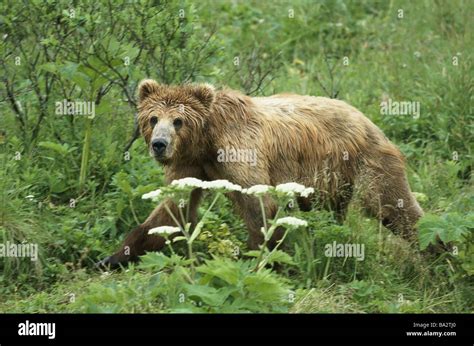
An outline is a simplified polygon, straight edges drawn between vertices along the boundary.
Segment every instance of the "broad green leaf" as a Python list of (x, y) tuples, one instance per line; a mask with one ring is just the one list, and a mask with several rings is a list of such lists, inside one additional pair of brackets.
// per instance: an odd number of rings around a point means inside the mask
[(244, 256), (255, 257), (255, 258), (259, 257), (260, 253), (260, 251), (258, 250), (253, 250), (246, 252), (243, 254)]
[(126, 47), (125, 48), (124, 57), (129, 57), (130, 61), (131, 61), (137, 56), (139, 52), (139, 48), (138, 47), (134, 47), (128, 46)]
[(67, 62), (58, 68), (59, 72), (65, 79), (70, 80), (72, 81), (73, 77), (77, 70), (79, 65), (76, 63), (71, 62)]
[(140, 197), (144, 194), (150, 192), (154, 190), (156, 190), (156, 184), (148, 184), (146, 185), (141, 185), (137, 186), (134, 190), (134, 195), (136, 196), (140, 196)]
[(462, 241), (465, 234), (467, 234), (467, 230), (464, 227), (453, 224), (448, 224), (448, 226), (443, 231), (439, 232), (440, 239), (444, 242), (447, 243), (455, 241)]
[(264, 301), (273, 301), (282, 299), (289, 291), (285, 284), (278, 279), (274, 274), (267, 270), (265, 270), (260, 272), (256, 272), (243, 278), (244, 289), (253, 294), (255, 297)]
[(49, 181), (51, 192), (56, 193), (61, 193), (67, 190), (69, 188), (68, 187), (65, 182), (61, 178), (53, 176), (50, 176)]
[(95, 56), (91, 56), (87, 59), (87, 63), (92, 67), (92, 69), (90, 68), (84, 69), (84, 72), (91, 78), (95, 78), (97, 74), (97, 71), (104, 73), (108, 71), (109, 67), (103, 63), (100, 59)]
[(111, 113), (112, 111), (112, 106), (111, 102), (107, 101), (108, 100), (103, 100), (95, 109), (95, 114), (98, 115), (107, 115)]
[(212, 260), (207, 260), (205, 264), (195, 269), (199, 272), (209, 275), (209, 276), (218, 278), (232, 285), (236, 285), (239, 280), (240, 274), (240, 268), (238, 263), (227, 259), (216, 258)]
[(429, 214), (425, 215), (418, 223), (420, 248), (422, 250), (426, 249), (431, 244), (436, 244), (438, 238), (445, 243), (454, 242), (461, 242), (468, 233), (468, 229), (472, 227), (472, 217), (466, 217), (458, 213), (454, 212), (452, 213), (447, 213), (441, 216)]
[(117, 52), (120, 48), (120, 42), (114, 37), (110, 37), (107, 43), (106, 44), (106, 48), (109, 55), (113, 56), (117, 55)]
[(444, 220), (440, 217), (432, 214), (428, 214), (418, 221), (418, 227), (419, 229), (418, 234), (420, 249), (423, 250), (427, 248), (431, 244), (436, 244), (437, 236), (439, 236), (439, 232), (442, 232), (446, 226)]
[(47, 63), (40, 66), (39, 67), (39, 68), (51, 73), (55, 73), (59, 70), (58, 69), (56, 65), (57, 64), (51, 63)]
[(80, 72), (76, 72), (71, 76), (71, 80), (76, 84), (83, 90), (88, 90), (88, 88), (90, 85), (90, 79), (84, 73)]
[(194, 229), (189, 241), (191, 244), (196, 239), (201, 232), (205, 223), (204, 222), (203, 218), (196, 226)]
[(170, 258), (161, 253), (155, 252), (150, 252), (140, 257), (140, 262), (137, 267), (143, 269), (147, 269), (160, 270), (167, 266), (170, 262)]
[(201, 299), (205, 304), (212, 306), (221, 306), (229, 296), (236, 288), (231, 287), (227, 287), (218, 289), (210, 286), (200, 285), (195, 285), (185, 284), (184, 287), (188, 296), (193, 297), (197, 297)]
[(130, 196), (132, 196), (133, 192), (132, 188), (128, 180), (128, 175), (124, 172), (120, 172), (115, 175), (114, 180), (115, 185)]
[(45, 148), (50, 149), (62, 155), (63, 156), (67, 155), (69, 152), (68, 145), (66, 144), (61, 144), (53, 142), (47, 141), (43, 141), (38, 144), (41, 147)]
[(295, 264), (291, 256), (288, 254), (280, 250), (275, 250), (277, 251), (273, 251), (268, 255), (267, 260), (268, 264), (276, 263), (283, 263), (293, 265)]

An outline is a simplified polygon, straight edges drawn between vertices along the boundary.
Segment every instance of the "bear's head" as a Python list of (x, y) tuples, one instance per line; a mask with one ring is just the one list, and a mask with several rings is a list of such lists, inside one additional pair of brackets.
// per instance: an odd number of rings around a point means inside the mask
[(207, 121), (215, 96), (215, 91), (213, 86), (207, 84), (175, 86), (161, 85), (154, 80), (146, 79), (141, 82), (138, 87), (138, 120), (141, 133), (144, 137), (151, 155), (158, 161), (166, 165), (184, 160), (195, 160), (200, 158), (207, 146), (205, 133)]

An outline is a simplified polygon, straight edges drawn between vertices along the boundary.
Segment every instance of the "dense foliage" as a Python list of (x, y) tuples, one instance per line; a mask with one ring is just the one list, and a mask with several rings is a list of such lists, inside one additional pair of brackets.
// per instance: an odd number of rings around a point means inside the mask
[[(0, 137), (1, 161), (0, 243), (39, 243), (39, 261), (12, 257), (0, 258), (0, 311), (9, 312), (246, 312), (473, 312), (474, 300), (474, 191), (472, 187), (474, 78), (472, 61), (474, 2), (470, 1), (186, 1), (31, 1), (1, 1)], [(414, 249), (373, 220), (364, 218), (355, 202), (344, 225), (336, 223), (330, 211), (290, 213), (308, 222), (308, 227), (291, 232), (273, 260), (279, 266), (254, 270), (256, 260), (245, 246), (246, 229), (224, 197), (211, 209), (193, 246), (198, 263), (191, 263), (184, 244), (177, 243), (163, 252), (146, 254), (140, 264), (121, 271), (101, 273), (94, 269), (94, 263), (117, 248), (128, 231), (145, 219), (154, 206), (141, 195), (163, 185), (162, 169), (148, 155), (142, 138), (135, 140), (136, 86), (146, 76), (164, 83), (206, 82), (238, 89), (255, 96), (288, 91), (296, 93), (337, 97), (359, 108), (399, 146), (407, 158), (409, 181), (427, 215), (419, 223), (420, 249), (425, 248), (438, 237), (450, 244), (451, 250), (435, 257)], [(365, 260), (349, 258), (326, 257), (323, 248), (332, 242), (365, 244)], [(380, 104), (387, 99), (419, 103), (419, 116), (382, 114)], [(58, 102), (83, 101), (94, 103), (95, 116), (57, 113)], [(201, 216), (214, 198), (210, 193), (201, 208)]]

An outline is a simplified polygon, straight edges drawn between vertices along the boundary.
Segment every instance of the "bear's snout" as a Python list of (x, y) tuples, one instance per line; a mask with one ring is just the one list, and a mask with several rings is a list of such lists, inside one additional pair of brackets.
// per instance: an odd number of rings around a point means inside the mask
[(163, 157), (166, 149), (168, 145), (169, 144), (167, 140), (160, 138), (162, 139), (154, 139), (152, 142), (152, 148), (155, 155), (159, 157)]

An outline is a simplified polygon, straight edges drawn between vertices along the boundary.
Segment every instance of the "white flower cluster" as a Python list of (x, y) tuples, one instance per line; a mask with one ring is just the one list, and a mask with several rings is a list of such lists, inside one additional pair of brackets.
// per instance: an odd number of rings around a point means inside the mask
[(284, 193), (290, 196), (295, 196), (293, 195), (298, 194), (303, 197), (307, 197), (311, 194), (314, 193), (314, 188), (307, 188), (303, 185), (297, 183), (291, 182), (290, 183), (286, 183), (277, 185), (276, 187), (276, 191), (279, 192)]
[(307, 226), (307, 222), (304, 220), (293, 217), (285, 217), (277, 219), (276, 224), (279, 225), (283, 225), (295, 227), (301, 227), (299, 226), (305, 227)]
[(199, 179), (191, 177), (186, 177), (188, 178), (177, 179), (179, 180), (173, 180), (171, 183), (172, 186), (175, 186), (181, 189), (183, 189), (189, 187), (202, 187), (203, 181), (202, 181)]
[[(293, 197), (297, 194), (303, 197), (307, 197), (314, 192), (314, 188), (307, 188), (300, 184), (292, 182), (288, 183), (280, 184), (275, 187), (268, 185), (258, 184), (244, 189), (239, 185), (230, 182), (226, 180), (203, 181), (199, 179), (190, 177), (171, 181), (171, 185), (179, 189), (194, 188), (210, 189), (230, 191), (239, 191), (249, 195), (260, 196), (275, 190), (288, 196)], [(143, 199), (148, 199), (157, 200), (162, 191), (158, 189), (159, 190), (152, 191), (142, 196)]]
[(257, 196), (262, 195), (269, 192), (274, 187), (267, 185), (254, 185), (247, 189), (243, 189), (242, 192), (243, 193)]
[(154, 234), (172, 234), (180, 231), (180, 229), (179, 227), (167, 226), (159, 226), (161, 227), (156, 227), (149, 230), (148, 233), (149, 235)]
[(189, 177), (181, 179), (172, 181), (171, 185), (176, 186), (179, 188), (184, 188), (188, 187), (208, 189), (223, 189), (229, 191), (241, 191), (242, 187), (236, 184), (234, 184), (226, 180), (203, 181), (199, 179)]
[(142, 195), (142, 199), (149, 199), (156, 200), (159, 196), (161, 194), (161, 190), (159, 189), (152, 191), (148, 193)]
[(311, 188), (305, 188), (305, 189), (300, 195), (305, 198), (309, 197), (309, 195), (314, 193), (315, 189), (314, 191), (314, 188), (309, 187)]
[(203, 182), (203, 188), (206, 189), (223, 189), (229, 191), (242, 191), (242, 187), (240, 185), (234, 184), (230, 182), (227, 180), (215, 180), (213, 181)]

